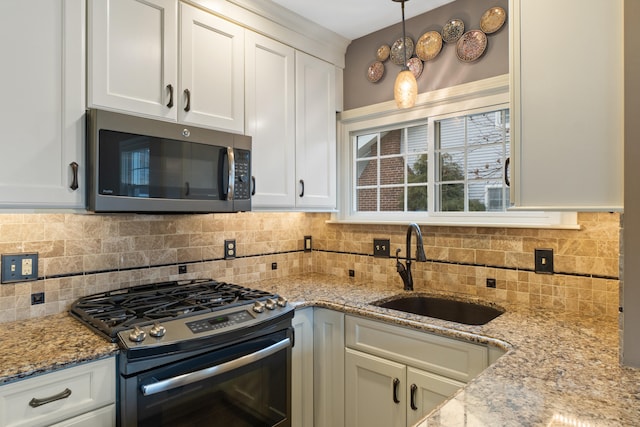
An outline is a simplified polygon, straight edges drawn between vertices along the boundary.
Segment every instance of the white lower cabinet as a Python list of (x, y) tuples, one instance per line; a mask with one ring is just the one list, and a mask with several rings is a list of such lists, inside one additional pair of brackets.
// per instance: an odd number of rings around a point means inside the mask
[(309, 427), (313, 427), (313, 402), (314, 371), (313, 366), (314, 361), (313, 332), (313, 327), (314, 311), (313, 307), (308, 307), (300, 310), (296, 310), (293, 320), (295, 343), (292, 350), (292, 388), (291, 392), (292, 398), (292, 417), (291, 426)]
[(326, 309), (316, 308), (314, 313), (314, 427), (344, 427), (344, 384), (345, 376), (344, 353), (344, 321), (345, 317), (343, 313)]
[(115, 425), (115, 358), (108, 358), (61, 370), (8, 384), (0, 387), (0, 427), (18, 427), (51, 425), (60, 426), (106, 427)]
[(339, 312), (326, 309), (309, 307), (296, 311), (293, 321), (295, 333), (295, 343), (292, 354), (292, 426), (309, 427), (316, 426), (339, 427), (344, 426), (344, 314)]
[(345, 324), (345, 424), (350, 427), (365, 426), (370, 427), (411, 426), (458, 390), (488, 366), (490, 356), (487, 346), (470, 343), (361, 318), (346, 316)]

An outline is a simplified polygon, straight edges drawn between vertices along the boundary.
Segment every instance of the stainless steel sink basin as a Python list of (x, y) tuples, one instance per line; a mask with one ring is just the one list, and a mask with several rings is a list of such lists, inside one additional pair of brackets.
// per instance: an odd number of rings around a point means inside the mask
[(483, 325), (494, 319), (504, 313), (503, 310), (493, 307), (480, 304), (430, 296), (413, 295), (392, 299), (387, 299), (371, 303), (376, 306), (445, 320), (470, 325)]

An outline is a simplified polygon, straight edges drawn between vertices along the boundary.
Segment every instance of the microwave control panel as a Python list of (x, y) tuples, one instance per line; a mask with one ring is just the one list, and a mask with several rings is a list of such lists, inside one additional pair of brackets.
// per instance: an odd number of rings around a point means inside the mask
[(246, 200), (250, 199), (251, 193), (251, 181), (250, 176), (251, 172), (250, 167), (250, 150), (234, 149), (235, 165), (235, 176), (234, 199), (239, 200)]

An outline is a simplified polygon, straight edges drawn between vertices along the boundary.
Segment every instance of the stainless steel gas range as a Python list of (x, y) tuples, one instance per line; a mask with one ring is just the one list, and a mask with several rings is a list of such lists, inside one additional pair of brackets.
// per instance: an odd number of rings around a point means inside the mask
[(293, 310), (280, 295), (213, 280), (195, 280), (186, 282), (168, 282), (139, 286), (87, 296), (79, 299), (71, 306), (70, 313), (91, 328), (119, 345), (121, 350), (118, 360), (118, 425), (123, 427), (138, 426), (222, 426), (229, 427), (252, 426), (291, 426), (291, 349), (294, 339), (291, 324)]

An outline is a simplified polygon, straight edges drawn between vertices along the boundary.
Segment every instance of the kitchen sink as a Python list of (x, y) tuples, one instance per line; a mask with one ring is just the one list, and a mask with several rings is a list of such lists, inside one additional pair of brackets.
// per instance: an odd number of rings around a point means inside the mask
[(440, 319), (470, 325), (483, 325), (494, 319), (504, 313), (504, 310), (493, 307), (480, 304), (437, 297), (427, 296), (414, 295), (391, 299), (386, 299), (371, 303), (376, 306)]

